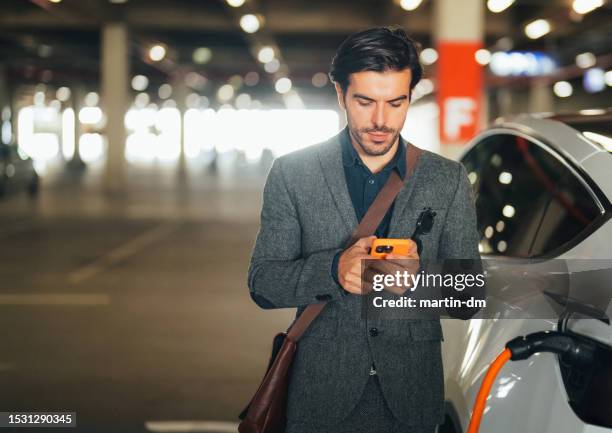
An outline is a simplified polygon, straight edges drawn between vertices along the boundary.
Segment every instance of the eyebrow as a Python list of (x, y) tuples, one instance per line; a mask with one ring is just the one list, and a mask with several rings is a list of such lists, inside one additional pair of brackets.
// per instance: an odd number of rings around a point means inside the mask
[[(369, 97), (362, 94), (356, 93), (352, 97), (370, 101), (375, 102), (375, 100)], [(402, 95), (400, 96), (387, 101), (385, 102), (397, 102), (403, 100), (408, 99), (407, 95)]]

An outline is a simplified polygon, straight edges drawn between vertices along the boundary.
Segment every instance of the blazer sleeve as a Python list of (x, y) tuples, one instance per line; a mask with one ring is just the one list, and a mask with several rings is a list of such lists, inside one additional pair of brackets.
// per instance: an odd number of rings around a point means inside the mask
[[(458, 172), (454, 196), (448, 209), (441, 236), (438, 251), (438, 265), (447, 273), (478, 274), (482, 273), (482, 264), (478, 247), (480, 239), (477, 227), (477, 218), (473, 191), (465, 168), (462, 164), (458, 164)], [(457, 290), (451, 287), (447, 289), (445, 295), (464, 300), (471, 297), (482, 300), (486, 299), (486, 285), (481, 287), (476, 286), (467, 289)], [(463, 319), (470, 319), (479, 309), (477, 308), (446, 309), (451, 317)]]
[(323, 301), (339, 300), (345, 296), (332, 275), (332, 264), (335, 254), (342, 249), (321, 250), (306, 256), (302, 255), (301, 234), (302, 230), (297, 210), (287, 188), (284, 177), (281, 158), (275, 160), (269, 173), (264, 188), (260, 227), (252, 254), (248, 274), (248, 285), (251, 296), (255, 303), (264, 309), (298, 307)]

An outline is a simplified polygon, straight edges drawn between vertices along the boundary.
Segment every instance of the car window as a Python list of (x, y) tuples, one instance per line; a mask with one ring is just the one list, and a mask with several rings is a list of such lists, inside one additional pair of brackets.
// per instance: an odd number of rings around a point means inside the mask
[(532, 251), (536, 255), (547, 254), (578, 237), (600, 214), (599, 208), (587, 189), (574, 174), (568, 171), (557, 183), (557, 187), (548, 206), (535, 242)]
[[(475, 192), (479, 234), (481, 234), (480, 250), (482, 254), (516, 257), (533, 257), (543, 253), (555, 243), (552, 239), (564, 229), (563, 223), (536, 244), (536, 236), (542, 225), (545, 212), (552, 200), (557, 206), (558, 187), (569, 191), (575, 185), (569, 185), (571, 173), (564, 164), (553, 155), (537, 144), (522, 137), (511, 134), (496, 134), (482, 139), (462, 158)], [(551, 218), (554, 213), (551, 206)]]

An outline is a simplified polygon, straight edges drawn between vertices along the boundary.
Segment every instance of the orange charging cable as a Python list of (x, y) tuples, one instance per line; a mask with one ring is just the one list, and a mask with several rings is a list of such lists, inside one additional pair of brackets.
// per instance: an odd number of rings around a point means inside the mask
[(499, 372), (504, 365), (512, 356), (510, 349), (506, 348), (494, 361), (489, 368), (484, 378), (476, 398), (473, 408), (470, 422), (467, 433), (478, 433), (487, 398), (490, 392), (492, 386)]

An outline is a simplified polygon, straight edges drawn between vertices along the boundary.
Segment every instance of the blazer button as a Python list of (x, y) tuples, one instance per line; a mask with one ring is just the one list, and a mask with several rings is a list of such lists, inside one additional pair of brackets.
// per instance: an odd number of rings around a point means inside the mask
[(370, 336), (375, 337), (379, 334), (379, 332), (377, 328), (373, 327), (374, 328), (370, 328), (369, 331)]
[(327, 294), (322, 294), (324, 295), (316, 295), (315, 298), (319, 301), (327, 301), (331, 299), (331, 295)]

